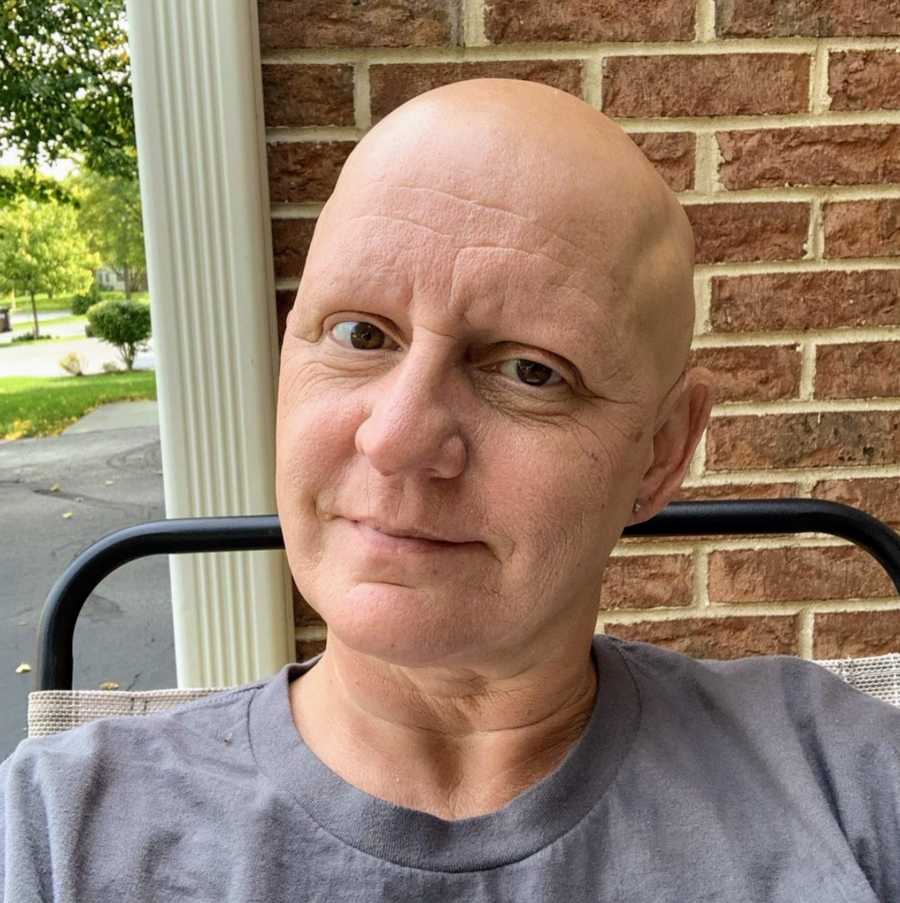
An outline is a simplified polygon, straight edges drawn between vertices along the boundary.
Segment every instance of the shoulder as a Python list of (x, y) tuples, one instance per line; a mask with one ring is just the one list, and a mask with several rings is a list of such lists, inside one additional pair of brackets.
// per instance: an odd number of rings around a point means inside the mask
[(82, 787), (93, 782), (108, 782), (115, 775), (133, 768), (147, 765), (177, 767), (179, 762), (187, 762), (205, 749), (214, 749), (221, 745), (224, 737), (242, 733), (250, 698), (266, 682), (257, 682), (225, 691), (157, 713), (135, 716), (104, 717), (75, 728), (47, 736), (23, 740), (8, 759), (0, 765), (0, 796), (12, 797), (23, 793), (54, 794), (57, 789), (80, 782)]
[(789, 729), (800, 734), (858, 745), (875, 738), (900, 755), (900, 708), (858, 690), (818, 663), (787, 655), (755, 656), (726, 661), (699, 659), (643, 642), (625, 641), (609, 636), (610, 643), (621, 653), (633, 675), (646, 692), (659, 696), (678, 698), (686, 703), (707, 708), (727, 709), (743, 720), (754, 721), (782, 732)]

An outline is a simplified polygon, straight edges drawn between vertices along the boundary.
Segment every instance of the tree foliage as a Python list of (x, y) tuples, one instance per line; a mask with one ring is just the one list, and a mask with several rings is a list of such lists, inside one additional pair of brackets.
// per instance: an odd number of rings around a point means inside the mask
[(81, 227), (91, 248), (98, 256), (103, 265), (112, 268), (124, 283), (126, 297), (130, 297), (132, 291), (142, 289), (145, 283), (146, 267), (140, 192), (137, 180), (118, 176), (107, 177), (91, 172), (87, 172), (67, 179), (67, 186), (78, 202), (78, 216)]
[(91, 170), (102, 175), (136, 180), (136, 160), (132, 97), (123, 0), (0, 0), (0, 152), (15, 148), (27, 170), (14, 183), (0, 173), (0, 202), (22, 192), (32, 197), (47, 197), (49, 187), (37, 173), (38, 166), (62, 159), (79, 159)]
[(52, 201), (39, 201), (22, 197), (0, 210), (0, 291), (12, 291), (29, 295), (32, 305), (35, 338), (39, 334), (35, 295), (45, 293), (51, 295), (85, 290), (93, 279), (93, 271), (100, 261), (91, 252), (78, 226), (77, 213), (71, 206)]
[(128, 371), (132, 370), (137, 352), (143, 348), (151, 334), (150, 304), (146, 301), (126, 300), (107, 300), (91, 306), (87, 313), (88, 322), (94, 335), (116, 346)]

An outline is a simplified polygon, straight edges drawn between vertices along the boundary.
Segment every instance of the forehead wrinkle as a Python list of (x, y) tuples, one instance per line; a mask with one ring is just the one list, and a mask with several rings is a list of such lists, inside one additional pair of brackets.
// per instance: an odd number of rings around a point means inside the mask
[(422, 192), (437, 195), (458, 202), (485, 210), (505, 214), (533, 228), (546, 233), (552, 238), (568, 246), (580, 256), (592, 257), (597, 263), (602, 260), (599, 256), (592, 254), (588, 247), (580, 245), (556, 231), (540, 223), (533, 218), (501, 206), (455, 194), (446, 190), (425, 186), (418, 186), (392, 182), (391, 187), (414, 192)]
[[(528, 248), (518, 248), (512, 245), (506, 245), (498, 243), (478, 242), (466, 242), (455, 246), (457, 251), (472, 249), (493, 249), (526, 254), (545, 259), (557, 265), (575, 271), (571, 264), (541, 250), (536, 250)], [(372, 219), (377, 220), (386, 220), (404, 223), (454, 241), (459, 241), (458, 236), (441, 230), (407, 217), (390, 214), (359, 214), (350, 218), (348, 222)]]
[[(593, 250), (601, 230), (590, 230), (573, 216), (567, 218), (565, 225), (585, 240), (580, 242), (542, 223), (536, 219), (496, 205), (460, 196), (445, 190), (378, 180), (374, 183), (369, 182), (355, 196), (351, 206), (360, 212), (347, 215), (346, 221), (367, 216), (381, 215), (419, 225), (445, 237), (462, 239), (467, 245), (481, 241), (488, 246), (506, 241), (536, 251), (544, 251), (551, 260), (569, 266), (588, 260), (607, 268), (611, 260)], [(440, 225), (445, 222), (452, 224), (452, 231), (444, 231)], [(429, 202), (435, 197), (444, 203)], [(610, 256), (618, 256), (614, 248)], [(382, 211), (376, 214), (373, 207)]]

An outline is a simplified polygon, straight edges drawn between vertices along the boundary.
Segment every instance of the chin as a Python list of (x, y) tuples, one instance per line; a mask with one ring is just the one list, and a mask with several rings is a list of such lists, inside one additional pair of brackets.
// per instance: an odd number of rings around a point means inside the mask
[(340, 596), (318, 597), (321, 604), (314, 606), (328, 626), (328, 634), (352, 651), (403, 667), (421, 667), (440, 664), (465, 658), (484, 643), (487, 624), (466, 625), (448, 599), (433, 596), (429, 590), (384, 583), (358, 583)]

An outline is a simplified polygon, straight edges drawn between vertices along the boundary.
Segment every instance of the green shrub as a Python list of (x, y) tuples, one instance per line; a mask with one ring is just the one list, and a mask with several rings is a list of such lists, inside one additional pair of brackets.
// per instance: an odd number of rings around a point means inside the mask
[(138, 351), (146, 348), (146, 341), (151, 335), (150, 307), (148, 302), (132, 300), (105, 300), (91, 306), (87, 313), (88, 323), (93, 335), (115, 346), (119, 352), (127, 370), (132, 370), (135, 357)]
[(54, 336), (42, 334), (35, 338), (33, 331), (29, 331), (15, 336), (11, 339), (11, 343), (28, 342), (44, 340), (50, 340)]
[(90, 307), (102, 300), (100, 289), (96, 282), (93, 282), (87, 292), (73, 296), (71, 310), (73, 315), (85, 315)]

